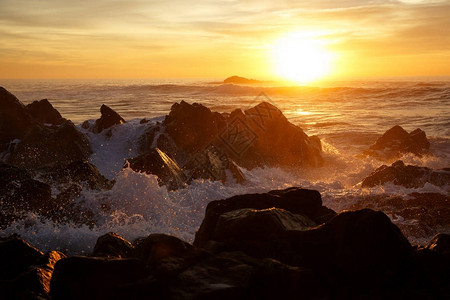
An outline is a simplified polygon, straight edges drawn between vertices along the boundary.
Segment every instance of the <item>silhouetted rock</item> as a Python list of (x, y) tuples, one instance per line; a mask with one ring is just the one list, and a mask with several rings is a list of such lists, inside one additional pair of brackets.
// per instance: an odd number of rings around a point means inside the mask
[[(227, 181), (229, 173), (237, 183), (243, 183), (245, 178), (239, 167), (249, 168), (271, 166), (287, 166), (291, 167), (310, 166), (318, 166), (322, 164), (320, 140), (316, 136), (309, 137), (298, 127), (290, 123), (276, 107), (266, 102), (262, 102), (256, 106), (245, 111), (236, 110), (229, 114), (220, 114), (212, 111), (206, 107), (197, 103), (191, 104), (182, 101), (173, 105), (169, 114), (162, 123), (151, 126), (143, 136), (140, 147), (141, 153), (131, 165), (132, 169), (166, 177), (166, 172), (160, 170), (162, 166), (154, 151), (156, 147), (169, 156), (183, 171), (186, 183), (193, 179), (203, 179)], [(162, 182), (171, 181), (164, 178), (160, 178)]]
[(262, 194), (253, 194), (239, 195), (223, 200), (211, 201), (206, 208), (205, 217), (200, 227), (195, 236), (194, 245), (198, 247), (204, 247), (208, 241), (212, 240), (218, 222), (221, 215), (225, 213), (247, 208), (258, 210), (269, 209), (274, 207), (285, 210), (293, 214), (298, 214), (305, 215), (315, 223), (320, 224), (329, 220), (337, 214), (333, 211), (323, 206), (320, 193), (316, 191), (297, 188), (289, 188), (284, 190), (277, 190)]
[(257, 80), (253, 79), (249, 79), (244, 77), (236, 76), (232, 76), (227, 78), (222, 82), (226, 83), (237, 84), (252, 84), (261, 83), (262, 81)]
[(122, 124), (126, 122), (118, 113), (109, 107), (104, 104), (100, 107), (101, 117), (95, 121), (95, 124), (93, 130), (94, 133), (98, 133), (117, 124)]
[(23, 104), (12, 94), (2, 87), (0, 87), (0, 151), (7, 150), (1, 144), (5, 144), (15, 139), (22, 139), (27, 131), (29, 131), (34, 125), (35, 121)]
[(396, 185), (400, 185), (411, 188), (423, 187), (427, 182), (437, 186), (444, 186), (450, 182), (450, 169), (438, 170), (433, 170), (425, 167), (421, 167), (410, 165), (405, 165), (402, 161), (398, 161), (389, 166), (383, 165), (377, 169), (362, 181), (362, 187), (372, 187), (390, 182)]
[(134, 246), (128, 241), (124, 239), (116, 233), (111, 232), (101, 236), (98, 238), (93, 251), (92, 256), (103, 257), (115, 257), (122, 258), (131, 257), (134, 250)]
[(36, 169), (42, 167), (54, 166), (62, 164), (68, 164), (72, 162), (88, 158), (91, 153), (90, 143), (82, 133), (78, 131), (74, 124), (70, 121), (66, 121), (55, 128), (35, 126), (30, 130), (26, 134), (10, 155), (8, 162), (13, 165), (23, 167), (29, 169)]
[(141, 279), (145, 276), (145, 267), (138, 259), (121, 259), (91, 258), (79, 256), (74, 256), (60, 260), (56, 263), (51, 281), (50, 290), (51, 297), (56, 300), (61, 299), (125, 299), (125, 297), (117, 298), (121, 287), (131, 282), (135, 282)]
[(429, 153), (430, 144), (426, 136), (425, 132), (420, 129), (417, 129), (409, 133), (400, 126), (396, 125), (384, 133), (369, 149), (366, 153), (375, 156), (398, 156), (404, 153), (411, 153), (420, 156)]
[(38, 122), (42, 124), (46, 124), (59, 125), (66, 121), (61, 115), (51, 104), (47, 99), (42, 99), (44, 100), (34, 101), (26, 106), (26, 108), (32, 117)]

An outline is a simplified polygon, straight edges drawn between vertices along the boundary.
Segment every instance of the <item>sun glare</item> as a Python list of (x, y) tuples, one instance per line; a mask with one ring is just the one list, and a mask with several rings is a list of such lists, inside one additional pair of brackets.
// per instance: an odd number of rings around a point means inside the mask
[(331, 72), (331, 64), (333, 56), (331, 52), (327, 51), (319, 40), (308, 37), (300, 33), (290, 33), (277, 40), (272, 48), (274, 65), (276, 74), (287, 80), (294, 81), (301, 84), (308, 83), (312, 81), (320, 79)]

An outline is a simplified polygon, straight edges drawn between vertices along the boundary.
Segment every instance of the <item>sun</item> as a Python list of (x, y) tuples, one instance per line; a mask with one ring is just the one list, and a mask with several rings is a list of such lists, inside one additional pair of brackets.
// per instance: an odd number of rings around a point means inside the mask
[(294, 81), (301, 84), (308, 83), (320, 79), (331, 72), (331, 65), (333, 58), (332, 53), (325, 49), (323, 42), (309, 37), (301, 33), (289, 33), (276, 41), (272, 48), (272, 55), (276, 74), (287, 80)]

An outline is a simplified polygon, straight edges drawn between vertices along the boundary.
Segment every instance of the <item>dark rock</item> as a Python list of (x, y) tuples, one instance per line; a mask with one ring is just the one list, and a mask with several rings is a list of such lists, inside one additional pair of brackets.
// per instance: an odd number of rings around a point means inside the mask
[(441, 233), (442, 234), (437, 234), (428, 244), (425, 248), (447, 255), (450, 259), (450, 235)]
[[(381, 212), (364, 209), (365, 210), (343, 212), (328, 222), (317, 228), (307, 231), (292, 231), (288, 233), (288, 238), (300, 259), (300, 264), (315, 271), (334, 292), (338, 299), (346, 299), (353, 298), (358, 295), (378, 295), (382, 298), (391, 298), (403, 293), (405, 288), (409, 284), (417, 270), (414, 258), (414, 251), (408, 241), (386, 215)], [(415, 291), (407, 291), (410, 295), (414, 295)]]
[[(393, 220), (405, 235), (422, 239), (434, 235), (442, 229), (442, 226), (447, 227), (450, 225), (450, 196), (437, 193), (412, 193), (404, 196), (384, 194), (378, 195), (360, 196), (356, 202), (348, 208), (354, 210), (365, 208), (380, 210), (391, 216)], [(338, 198), (334, 201), (349, 201), (348, 196), (343, 199)]]
[(101, 115), (101, 117), (95, 121), (94, 130), (93, 128), (94, 133), (98, 133), (117, 124), (122, 124), (126, 122), (119, 114), (109, 107), (103, 104), (100, 109)]
[(32, 178), (32, 176), (27, 170), (9, 165), (0, 163), (0, 228), (3, 228), (15, 220), (20, 219), (22, 211), (31, 211), (38, 212), (51, 209), (54, 205), (54, 201), (51, 197), (51, 187), (47, 184), (39, 181)]
[(282, 235), (288, 231), (295, 230), (309, 230), (317, 224), (305, 216), (297, 214), (293, 214), (287, 211), (277, 208), (272, 208), (260, 210), (245, 208), (227, 212), (220, 215), (211, 238), (216, 241), (225, 241), (231, 238), (241, 241), (256, 239), (260, 240), (269, 239)]
[(63, 253), (56, 251), (52, 251), (47, 253), (37, 260), (36, 264), (29, 267), (28, 269), (12, 280), (8, 281), (8, 287), (6, 292), (8, 296), (5, 298), (18, 299), (49, 299), (50, 287), (50, 282), (53, 272), (55, 263), (61, 259), (66, 257)]
[(92, 258), (77, 256), (61, 259), (56, 263), (50, 286), (50, 292), (52, 299), (118, 299), (117, 295), (120, 288), (131, 282), (137, 281), (145, 276), (145, 269), (142, 263), (136, 259), (118, 259)]
[(36, 126), (25, 134), (22, 140), (16, 147), (9, 159), (9, 163), (13, 165), (23, 167), (29, 169), (34, 169), (42, 167), (61, 165), (88, 158), (91, 153), (90, 145), (86, 137), (76, 129), (75, 125), (70, 121), (66, 121), (59, 126), (55, 128), (40, 127)]
[(194, 247), (190, 244), (183, 241), (175, 237), (163, 234), (152, 234), (147, 237), (138, 239), (133, 242), (135, 249), (135, 256), (143, 261), (147, 264), (152, 265), (157, 265), (162, 260), (167, 258), (176, 257), (185, 257), (191, 255), (194, 251)]
[(22, 239), (15, 236), (11, 236), (7, 238), (0, 238), (0, 280), (5, 280), (12, 279), (16, 277), (23, 272), (29, 267), (37, 262), (37, 260), (43, 256), (42, 252), (32, 246)]
[(320, 140), (316, 138), (310, 138), (298, 127), (290, 123), (278, 108), (266, 102), (262, 102), (256, 106), (245, 111), (245, 115), (240, 109), (232, 112), (228, 117), (212, 112), (202, 105), (195, 103), (191, 105), (183, 101), (179, 104), (174, 104), (169, 114), (163, 123), (166, 127), (166, 131), (172, 138), (180, 151), (184, 151), (191, 155), (206, 148), (211, 144), (218, 148), (227, 155), (229, 160), (236, 162), (239, 166), (250, 168), (257, 166), (280, 166), (318, 165), (322, 163)]
[(32, 117), (38, 122), (42, 124), (48, 124), (59, 125), (66, 121), (56, 109), (52, 105), (47, 99), (44, 99), (39, 101), (35, 101), (27, 105), (26, 108)]
[(54, 166), (50, 168), (41, 169), (44, 173), (43, 177), (44, 177), (49, 181), (53, 183), (64, 184), (82, 183), (86, 183), (89, 188), (97, 190), (106, 189), (111, 189), (115, 182), (107, 179), (100, 173), (96, 166), (90, 163), (84, 159), (74, 161), (67, 164), (63, 164)]
[(227, 78), (223, 81), (225, 83), (229, 83), (234, 84), (232, 83), (241, 84), (252, 84), (261, 83), (262, 81), (257, 80), (253, 79), (249, 79), (244, 77), (236, 76), (232, 76)]
[(450, 182), (450, 171), (444, 170), (433, 170), (425, 167), (421, 167), (410, 165), (405, 165), (402, 161), (398, 161), (389, 166), (383, 165), (377, 169), (362, 181), (362, 187), (372, 187), (390, 182), (396, 185), (401, 185), (410, 188), (414, 188), (423, 187), (427, 182), (437, 186), (444, 186)]
[(397, 125), (385, 132), (368, 150), (367, 154), (375, 156), (381, 156), (377, 151), (383, 151), (382, 155), (394, 156), (398, 156), (404, 153), (412, 153), (419, 156), (429, 153), (430, 144), (426, 136), (425, 132), (420, 129), (417, 129), (408, 134), (401, 126)]
[(195, 237), (194, 245), (198, 247), (204, 247), (208, 241), (212, 239), (213, 234), (220, 216), (225, 213), (245, 208), (261, 209), (278, 208), (288, 211), (293, 214), (301, 214), (306, 216), (317, 224), (320, 224), (329, 220), (337, 214), (333, 211), (323, 206), (320, 193), (316, 191), (297, 188), (289, 188), (284, 190), (278, 190), (263, 194), (255, 194), (239, 195), (223, 200), (211, 201), (206, 208), (205, 217)]
[(428, 292), (428, 295), (434, 299), (450, 299), (450, 256), (445, 257), (443, 254), (426, 248), (421, 248), (416, 251), (418, 260), (423, 270), (423, 278), (419, 284)]
[(180, 149), (181, 150), (191, 154), (203, 149), (212, 141), (217, 137), (220, 132), (226, 125), (224, 117), (220, 114), (216, 112), (213, 112), (208, 108), (200, 104), (195, 103), (191, 105), (183, 101), (172, 105), (169, 115), (165, 119), (163, 123), (166, 127), (166, 131), (172, 138)]
[(93, 251), (92, 256), (103, 257), (110, 257), (127, 258), (131, 257), (134, 251), (134, 246), (128, 241), (124, 239), (116, 233), (110, 232), (98, 238)]
[(152, 174), (158, 176), (158, 182), (162, 185), (167, 185), (170, 190), (177, 189), (181, 187), (187, 182), (187, 178), (183, 171), (177, 164), (170, 156), (166, 154), (161, 152), (163, 156), (166, 156), (165, 161), (159, 153), (158, 154), (159, 148), (153, 149), (144, 154), (138, 156), (134, 158), (129, 159), (124, 167), (128, 166), (135, 171), (144, 172), (148, 174)]
[[(298, 127), (290, 123), (276, 107), (266, 102), (261, 103), (245, 112), (236, 110), (230, 114), (220, 114), (212, 111), (206, 107), (197, 103), (191, 104), (182, 101), (173, 105), (169, 114), (162, 123), (150, 127), (143, 136), (140, 145), (141, 155), (132, 159), (131, 169), (164, 176), (159, 180), (164, 184), (178, 178), (167, 179), (167, 173), (154, 152), (156, 147), (171, 158), (178, 166), (182, 166), (184, 175), (181, 181), (186, 184), (195, 179), (219, 180), (224, 182), (232, 179), (239, 184), (245, 182), (245, 178), (239, 167), (249, 168), (268, 166), (301, 166), (308, 165), (317, 166), (322, 163), (320, 139), (316, 137), (309, 137)], [(174, 176), (169, 173), (169, 178)]]
[(289, 266), (271, 259), (257, 260), (239, 252), (229, 253), (224, 252), (215, 255), (205, 252), (197, 252), (192, 256), (164, 259), (158, 267), (153, 269), (151, 276), (144, 280), (129, 286), (124, 292), (129, 298), (140, 299), (145, 298), (145, 295), (151, 295), (157, 299), (298, 299), (299, 292), (303, 299), (320, 299), (325, 293), (318, 279), (309, 271), (301, 268)]
[(35, 123), (35, 121), (23, 104), (12, 94), (2, 87), (0, 87), (0, 145), (7, 143), (15, 139), (22, 139), (26, 133), (32, 128)]

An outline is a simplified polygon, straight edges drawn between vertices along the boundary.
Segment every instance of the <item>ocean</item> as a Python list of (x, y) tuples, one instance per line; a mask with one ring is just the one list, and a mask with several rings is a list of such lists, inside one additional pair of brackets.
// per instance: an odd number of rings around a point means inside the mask
[[(93, 150), (90, 160), (107, 178), (117, 180), (111, 191), (83, 190), (81, 200), (87, 206), (96, 206), (100, 200), (109, 204), (111, 210), (98, 216), (98, 224), (93, 227), (54, 223), (31, 213), (26, 219), (17, 221), (0, 233), (4, 235), (16, 233), (42, 250), (58, 249), (73, 254), (90, 253), (99, 235), (112, 231), (130, 240), (153, 233), (168, 233), (191, 242), (203, 218), (207, 202), (240, 194), (261, 192), (293, 186), (316, 189), (321, 193), (325, 205), (339, 212), (350, 208), (360, 199), (373, 195), (408, 197), (413, 193), (435, 193), (449, 196), (450, 184), (440, 187), (428, 184), (420, 188), (406, 188), (389, 183), (373, 188), (361, 188), (361, 181), (379, 166), (392, 164), (395, 160), (388, 161), (361, 155), (383, 132), (398, 124), (409, 132), (417, 128), (424, 130), (430, 142), (432, 155), (423, 156), (405, 155), (401, 158), (405, 163), (437, 169), (450, 167), (450, 80), (395, 80), (330, 82), (315, 86), (288, 86), (274, 82), (251, 85), (224, 84), (215, 79), (87, 80), (42, 80), (0, 80), (0, 84), (25, 104), (45, 98), (66, 118), (71, 120), (87, 135)], [(184, 189), (169, 192), (165, 186), (159, 186), (155, 176), (138, 173), (122, 167), (126, 159), (136, 155), (139, 138), (150, 123), (163, 120), (173, 103), (182, 101), (200, 103), (217, 112), (230, 112), (236, 108), (247, 109), (265, 100), (278, 107), (289, 120), (300, 127), (309, 135), (316, 135), (321, 139), (323, 147), (324, 166), (319, 168), (259, 168), (251, 170), (242, 170), (247, 179), (245, 184), (214, 182), (198, 179)], [(114, 128), (112, 137), (86, 131), (81, 126), (82, 121), (99, 119), (101, 104), (109, 105), (128, 122)], [(396, 215), (395, 209), (386, 209), (385, 213), (398, 225), (413, 244), (425, 244), (436, 232), (413, 230), (414, 219), (405, 219)], [(450, 233), (450, 228), (442, 227), (438, 231)], [(151, 121), (145, 124), (139, 123), (143, 117)]]

